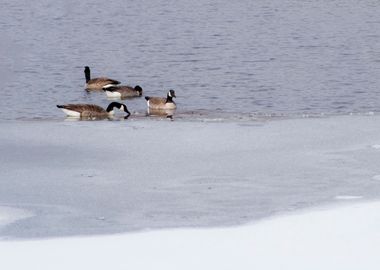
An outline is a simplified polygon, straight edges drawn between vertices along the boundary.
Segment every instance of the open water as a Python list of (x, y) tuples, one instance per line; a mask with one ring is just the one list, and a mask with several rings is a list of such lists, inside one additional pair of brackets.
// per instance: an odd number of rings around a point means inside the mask
[[(232, 115), (300, 116), (380, 112), (380, 1), (327, 0), (311, 1), (299, 0), (183, 1), (149, 1), (145, 0), (133, 1), (112, 0), (106, 1), (51, 1), (1, 0), (0, 15), (0, 120), (35, 119), (64, 119), (64, 114), (54, 106), (63, 103), (93, 103), (106, 106), (109, 102), (103, 92), (87, 93), (84, 89), (85, 82), (83, 69), (86, 64), (91, 67), (93, 77), (106, 76), (119, 80), (124, 84), (141, 85), (146, 95), (155, 96), (165, 96), (168, 89), (175, 89), (177, 96), (178, 114), (194, 113), (219, 114), (225, 117)], [(125, 101), (131, 111), (141, 115), (147, 110), (144, 98)]]

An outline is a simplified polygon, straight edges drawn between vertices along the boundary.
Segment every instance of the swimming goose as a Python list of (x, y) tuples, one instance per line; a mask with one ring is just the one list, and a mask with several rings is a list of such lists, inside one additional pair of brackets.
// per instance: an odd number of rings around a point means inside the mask
[(176, 97), (175, 92), (174, 90), (170, 90), (167, 94), (167, 96), (166, 98), (156, 97), (152, 97), (146, 96), (145, 98), (147, 101), (148, 108), (153, 109), (175, 109), (176, 107), (176, 105), (174, 101), (173, 102), (173, 97)]
[(142, 93), (143, 89), (138, 85), (137, 84), (134, 88), (130, 86), (107, 86), (103, 87), (103, 89), (108, 97), (113, 98), (120, 98), (122, 99), (132, 97), (138, 97), (142, 95)]
[(173, 109), (156, 109), (148, 108), (147, 111), (147, 116), (152, 116), (165, 117), (173, 120), (173, 118), (175, 110)]
[(108, 85), (108, 86), (120, 84), (120, 82), (119, 81), (104, 77), (95, 78), (91, 79), (90, 70), (90, 69), (87, 65), (84, 70), (86, 81), (85, 89), (89, 91), (92, 90), (102, 90), (103, 87)]
[(117, 102), (113, 102), (108, 105), (108, 106), (106, 110), (101, 107), (97, 105), (91, 104), (75, 104), (57, 105), (58, 108), (62, 109), (63, 112), (68, 116), (74, 117), (89, 118), (106, 118), (113, 115), (114, 113), (114, 109), (117, 108), (120, 110), (122, 110), (127, 113), (127, 117), (131, 114), (128, 110), (126, 105)]

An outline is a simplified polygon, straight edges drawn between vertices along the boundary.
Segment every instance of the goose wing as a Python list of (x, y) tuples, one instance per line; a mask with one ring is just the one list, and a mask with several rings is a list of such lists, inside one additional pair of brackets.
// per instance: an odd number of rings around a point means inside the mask
[(64, 105), (57, 105), (58, 108), (61, 108), (66, 109), (71, 111), (75, 111), (81, 113), (85, 112), (104, 113), (106, 112), (103, 108), (97, 105), (91, 104), (68, 104)]
[(166, 98), (156, 97), (146, 97), (147, 101), (149, 101), (149, 105), (152, 106), (157, 107), (164, 106), (166, 102)]
[(110, 86), (106, 88), (103, 88), (104, 90), (112, 92), (127, 93), (136, 92), (136, 91), (133, 87), (125, 85), (123, 86)]
[(101, 77), (97, 78), (94, 78), (89, 81), (88, 84), (95, 84), (99, 83), (106, 84), (112, 84), (116, 85), (121, 83), (120, 82), (116, 80), (111, 79), (106, 77)]

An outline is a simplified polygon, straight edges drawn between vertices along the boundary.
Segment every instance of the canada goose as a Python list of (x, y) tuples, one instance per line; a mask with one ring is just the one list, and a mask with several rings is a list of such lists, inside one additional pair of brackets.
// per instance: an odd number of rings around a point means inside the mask
[(153, 109), (175, 109), (176, 107), (176, 105), (174, 101), (173, 102), (173, 97), (176, 97), (175, 92), (174, 90), (170, 90), (167, 94), (167, 96), (166, 98), (156, 97), (152, 97), (146, 96), (145, 98), (147, 101), (148, 108)]
[(134, 87), (134, 88), (130, 86), (107, 86), (103, 87), (103, 89), (108, 97), (113, 98), (120, 98), (122, 99), (132, 97), (138, 97), (142, 95), (142, 93), (143, 89), (138, 85)]
[(102, 90), (103, 87), (109, 85), (117, 85), (121, 83), (119, 81), (104, 77), (95, 78), (91, 79), (90, 70), (91, 69), (87, 66), (85, 66), (85, 70), (84, 71), (86, 80), (86, 84), (85, 86), (86, 90)]
[(173, 120), (173, 118), (175, 110), (173, 109), (156, 109), (148, 108), (147, 111), (147, 116), (152, 116), (165, 117)]
[(108, 105), (108, 106), (106, 110), (101, 107), (97, 105), (91, 104), (75, 104), (57, 105), (58, 108), (62, 109), (63, 112), (68, 116), (74, 117), (89, 118), (106, 118), (113, 115), (115, 107), (127, 113), (126, 119), (130, 114), (128, 110), (126, 105), (117, 102), (113, 102)]

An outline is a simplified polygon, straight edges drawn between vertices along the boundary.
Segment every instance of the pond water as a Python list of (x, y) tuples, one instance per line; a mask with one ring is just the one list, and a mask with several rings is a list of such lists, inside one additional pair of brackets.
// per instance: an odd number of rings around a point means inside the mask
[[(87, 93), (84, 89), (85, 80), (83, 70), (86, 65), (91, 67), (93, 77), (107, 76), (129, 85), (141, 85), (146, 96), (165, 96), (168, 89), (174, 89), (177, 95), (178, 113), (220, 114), (224, 117), (249, 114), (289, 116), (380, 112), (380, 5), (378, 1), (322, 1), (277, 0), (271, 1), (183, 1), (123, 1), (119, 0), (101, 1), (50, 1), (2, 0), (0, 12), (0, 92), (0, 120), (35, 119), (61, 119), (65, 116), (54, 105), (65, 103), (91, 103), (106, 106), (109, 102), (103, 92)], [(131, 111), (137, 113), (144, 113), (146, 109), (144, 97), (125, 101)]]

